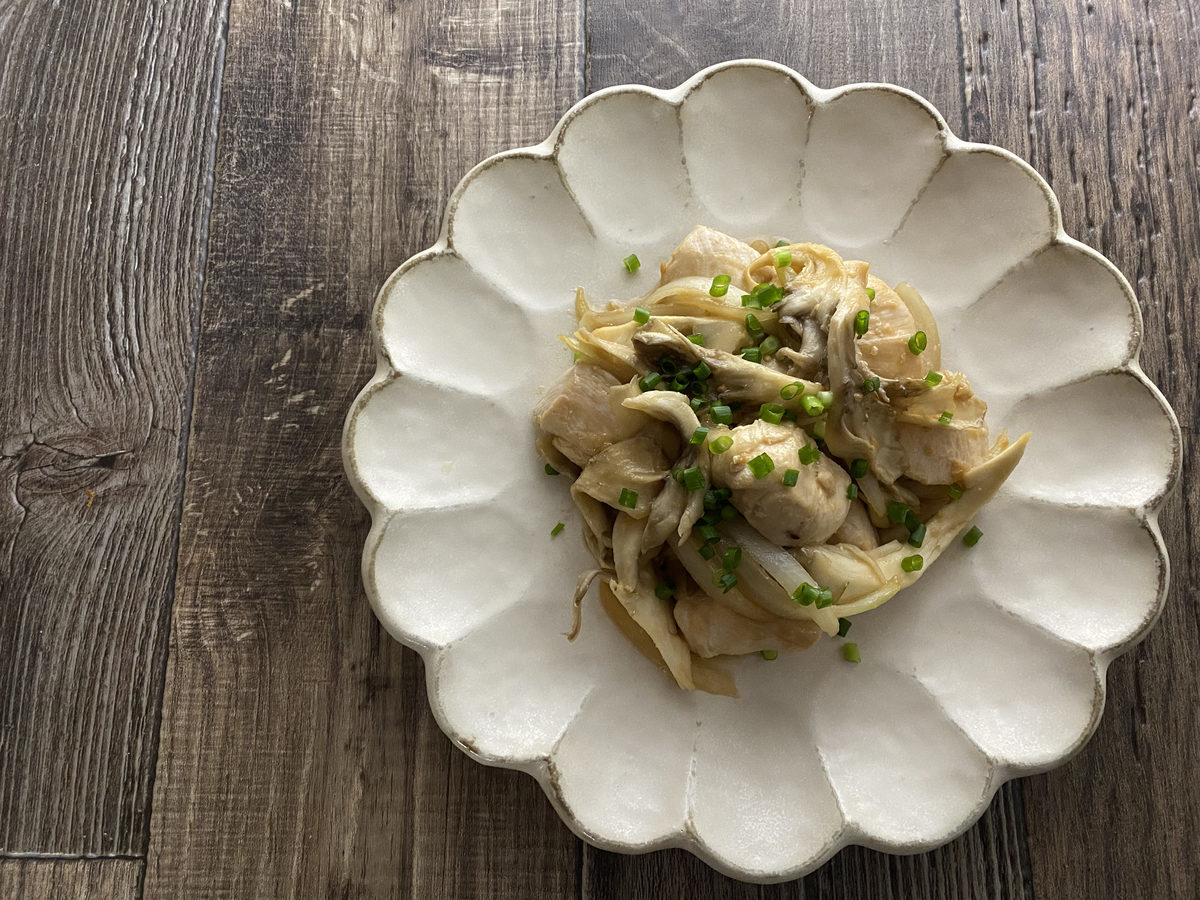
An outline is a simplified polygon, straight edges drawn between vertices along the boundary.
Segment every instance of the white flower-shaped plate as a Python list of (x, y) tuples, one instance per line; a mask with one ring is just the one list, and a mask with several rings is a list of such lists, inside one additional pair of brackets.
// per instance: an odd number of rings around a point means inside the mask
[[(425, 658), (432, 711), (451, 740), (480, 762), (526, 771), (537, 778), (573, 832), (597, 846), (629, 853), (682, 846), (723, 872), (750, 881), (779, 881), (803, 875), (851, 842), (897, 853), (929, 849), (967, 829), (1006, 779), (1055, 766), (1081, 748), (1104, 708), (1105, 667), (1144, 635), (1162, 609), (1169, 573), (1155, 512), (1180, 471), (1180, 431), (1170, 408), (1137, 365), (1142, 320), (1129, 284), (1105, 258), (1064, 234), (1053, 191), (1029, 166), (1005, 150), (960, 141), (928, 101), (884, 83), (821, 90), (781, 64), (739, 60), (704, 70), (673, 91), (628, 85), (598, 92), (571, 108), (544, 143), (491, 157), (471, 171), (454, 192), (438, 243), (402, 265), (383, 287), (374, 316), (379, 368), (348, 414), (344, 443), (347, 473), (373, 518), (362, 561), (366, 590), (385, 629)], [(571, 361), (556, 336), (573, 330), (573, 290), (582, 285), (593, 298), (632, 298), (657, 282), (657, 264), (694, 225), (702, 223), (742, 237), (771, 234), (826, 243), (848, 257), (866, 259), (884, 280), (908, 280), (921, 290), (940, 322), (946, 366), (969, 373), (995, 428), (1034, 433), (1023, 463), (977, 522), (986, 537), (972, 550), (957, 544), (916, 586), (853, 624), (863, 662), (847, 664), (835, 639), (769, 663), (756, 656), (735, 662), (740, 700), (682, 691), (632, 647), (588, 597), (579, 640), (566, 641), (575, 576), (590, 564), (563, 478), (548, 478), (534, 452), (531, 412), (542, 391)], [(620, 261), (635, 251), (646, 264), (631, 276)]]

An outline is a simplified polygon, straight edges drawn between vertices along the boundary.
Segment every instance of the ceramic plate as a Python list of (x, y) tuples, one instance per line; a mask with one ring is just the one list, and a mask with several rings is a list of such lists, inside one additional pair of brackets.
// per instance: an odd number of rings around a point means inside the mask
[[(374, 315), (379, 369), (349, 411), (344, 446), (347, 473), (373, 518), (362, 561), (366, 591), (386, 630), (424, 656), (432, 711), (453, 742), (482, 763), (523, 770), (538, 779), (572, 831), (599, 847), (628, 852), (683, 846), (720, 871), (748, 880), (785, 880), (806, 873), (851, 842), (898, 853), (929, 849), (959, 834), (981, 814), (1001, 782), (1062, 763), (1088, 739), (1102, 713), (1107, 665), (1144, 635), (1161, 609), (1169, 573), (1155, 512), (1179, 471), (1180, 439), (1173, 413), (1137, 365), (1142, 319), (1129, 285), (1110, 263), (1063, 232), (1055, 195), (1032, 169), (1007, 151), (958, 140), (928, 101), (892, 85), (860, 84), (823, 91), (780, 64), (742, 60), (704, 70), (673, 91), (628, 85), (598, 92), (571, 108), (544, 143), (490, 157), (466, 176), (453, 195), (439, 242), (402, 265), (383, 287)], [(532, 407), (571, 359), (555, 336), (573, 330), (573, 294), (581, 284), (593, 298), (632, 298), (657, 282), (659, 261), (698, 223), (742, 237), (770, 234), (826, 243), (847, 257), (866, 259), (886, 281), (909, 280), (923, 293), (941, 325), (945, 368), (963, 370), (988, 403), (992, 429), (1033, 434), (1025, 460), (977, 522), (985, 537), (973, 551), (956, 544), (920, 582), (853, 626), (864, 661), (848, 665), (833, 640), (769, 663), (754, 655), (734, 662), (741, 699), (685, 692), (632, 648), (589, 596), (579, 640), (567, 642), (575, 576), (590, 564), (564, 478), (547, 477), (533, 449)], [(621, 263), (632, 252), (645, 264), (631, 276)]]

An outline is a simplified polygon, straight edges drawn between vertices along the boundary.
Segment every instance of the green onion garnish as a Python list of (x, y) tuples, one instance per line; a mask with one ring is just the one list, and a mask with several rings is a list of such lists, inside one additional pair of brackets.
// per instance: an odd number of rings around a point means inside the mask
[(747, 464), (756, 479), (760, 479), (764, 477), (774, 470), (774, 463), (770, 456), (764, 452), (749, 460)]
[(757, 317), (752, 313), (748, 313), (745, 318), (746, 327), (748, 332), (752, 337), (763, 333), (763, 328)]
[(727, 405), (715, 405), (711, 408), (710, 413), (714, 421), (720, 424), (731, 425), (733, 420), (731, 407)]
[(825, 406), (817, 395), (806, 395), (801, 398), (801, 406), (806, 414), (813, 417), (822, 415), (825, 411)]
[(555, 476), (559, 474), (558, 470), (554, 469), (549, 463), (546, 463), (544, 469), (545, 473), (548, 475)]
[(888, 501), (886, 510), (889, 521), (898, 524), (904, 523), (907, 516), (911, 511), (907, 505), (898, 501)]
[(698, 445), (704, 442), (708, 434), (710, 429), (702, 426), (696, 429), (688, 442), (693, 445)]
[(832, 391), (821, 391), (816, 394), (817, 398), (825, 408), (831, 408), (834, 401), (834, 396)]
[(731, 572), (721, 572), (719, 578), (714, 577), (714, 582), (722, 588), (723, 593), (727, 593), (738, 584), (738, 580), (735, 574)]
[(792, 261), (792, 254), (790, 250), (780, 250), (775, 253), (775, 268), (782, 268), (790, 266)]
[(842, 648), (842, 652), (844, 659), (848, 662), (857, 664), (861, 662), (861, 657), (857, 643), (851, 642), (846, 642)]
[(947, 493), (952, 500), (960, 499), (964, 493), (964, 488), (955, 482), (947, 487)]
[(652, 372), (639, 379), (638, 384), (640, 390), (644, 392), (652, 390), (658, 387), (662, 380), (662, 376), (657, 372)]
[(904, 522), (903, 523), (910, 533), (914, 531), (922, 524), (916, 513), (910, 509), (905, 514)]
[(635, 310), (633, 318), (636, 323), (641, 324), (645, 324), (649, 321), (650, 315), (650, 311), (642, 307), (635, 307)]
[(696, 532), (702, 539), (704, 543), (709, 544), (719, 541), (720, 537), (719, 533), (713, 525), (708, 524), (704, 524), (696, 527)]
[(661, 582), (656, 585), (654, 592), (659, 599), (668, 600), (674, 595), (675, 591), (674, 586), (666, 582)]
[(938, 419), (938, 423), (942, 425), (949, 425), (953, 418), (953, 413), (950, 411), (943, 411)]
[(705, 560), (710, 560), (714, 557), (716, 552), (714, 548), (711, 544), (705, 544), (700, 547), (698, 552)]
[(733, 446), (733, 438), (727, 435), (723, 435), (708, 443), (708, 447), (711, 453), (718, 455), (727, 451)]
[(795, 382), (785, 386), (780, 391), (781, 398), (785, 400), (792, 400), (803, 392), (803, 384), (800, 382)]
[(782, 480), (783, 484), (788, 487), (793, 487), (798, 483), (799, 470), (790, 468), (785, 471)]
[(702, 470), (698, 467), (693, 466), (683, 470), (682, 475), (682, 482), (686, 489), (690, 491), (695, 491), (705, 488), (705, 479)]
[(815, 601), (815, 605), (818, 609), (830, 607), (834, 603), (832, 590), (828, 588), (821, 588), (819, 591)]
[(791, 242), (785, 239), (780, 239), (775, 246), (777, 248), (782, 247), (789, 246)]
[(792, 599), (802, 605), (811, 605), (817, 600), (820, 595), (820, 590), (816, 587), (808, 582), (804, 582), (792, 593)]
[(553, 528), (550, 533), (553, 538), (563, 531), (565, 527), (564, 523), (559, 522)]
[(934, 371), (929, 371), (923, 380), (931, 387), (938, 385), (943, 380), (943, 376), (940, 372)]
[(817, 461), (820, 456), (820, 452), (815, 444), (809, 444), (799, 449), (798, 454), (799, 459), (802, 464), (807, 466)]
[(825, 441), (826, 426), (826, 422), (822, 420), (813, 424), (812, 428), (812, 432), (815, 438), (821, 441)]
[(671, 475), (676, 481), (682, 484), (684, 481), (684, 469), (681, 467), (677, 467), (672, 470)]
[(880, 381), (879, 377), (871, 377), (864, 380), (862, 386), (863, 393), (870, 393), (878, 391), (880, 386)]
[(901, 559), (901, 567), (903, 571), (909, 573), (919, 571), (923, 565), (923, 557), (919, 554), (915, 554)]
[(714, 277), (708, 293), (714, 297), (722, 297), (726, 295), (728, 290), (731, 279), (729, 275), (722, 274)]
[(778, 651), (771, 649), (765, 649), (760, 651), (760, 654), (763, 659), (767, 661), (775, 661), (778, 657)]
[(866, 459), (858, 458), (852, 461), (849, 470), (849, 474), (854, 478), (863, 478), (867, 473), (870, 465)]
[(712, 371), (705, 362), (700, 361), (693, 367), (692, 372), (698, 380), (703, 380), (707, 379), (712, 375)]
[(921, 548), (927, 531), (927, 527), (924, 523), (920, 523), (911, 532), (908, 541), (909, 545), (915, 548)]
[(770, 283), (763, 283), (755, 286), (750, 295), (754, 299), (757, 301), (758, 308), (767, 308), (779, 301), (782, 297), (782, 289), (775, 285)]
[(857, 484), (850, 484), (847, 489), (846, 493), (847, 499), (854, 500), (858, 498), (859, 489)]
[(636, 272), (640, 267), (640, 260), (636, 254), (631, 254), (623, 260), (624, 266), (629, 273)]
[(838, 634), (839, 637), (845, 637), (848, 633), (852, 625), (851, 619), (839, 617), (838, 621), (839, 625)]
[(918, 355), (926, 349), (927, 345), (927, 337), (924, 331), (918, 331), (909, 339), (908, 344), (910, 351), (913, 355)]
[(773, 403), (765, 403), (760, 406), (759, 416), (764, 420), (772, 424), (781, 424), (785, 410), (781, 405)]
[(968, 532), (963, 536), (963, 543), (970, 547), (974, 547), (978, 542), (982, 536), (982, 532), (977, 526), (972, 526)]
[(860, 310), (855, 317), (854, 331), (857, 336), (864, 336), (869, 327), (869, 312), (866, 310)]
[(870, 287), (866, 287), (865, 290), (868, 296), (869, 300), (873, 301), (876, 297), (876, 291)]
[(623, 488), (621, 491), (618, 502), (620, 506), (631, 509), (636, 508), (638, 499), (638, 492)]
[(701, 346), (705, 346), (705, 336), (701, 333), (696, 333), (688, 336), (688, 340), (697, 345)]
[(762, 351), (757, 347), (747, 347), (740, 351), (742, 358), (748, 361), (756, 363), (761, 363), (762, 359)]
[(764, 356), (770, 356), (775, 354), (780, 348), (781, 344), (778, 338), (773, 335), (768, 335), (759, 346), (760, 353)]
[(727, 549), (723, 555), (722, 560), (722, 567), (727, 570), (734, 570), (739, 566), (742, 558), (742, 551), (740, 547), (734, 546)]
[(706, 407), (707, 403), (703, 398), (696, 397), (689, 400), (689, 405), (693, 411), (699, 413)]
[(763, 309), (761, 299), (749, 294), (743, 294), (741, 297), (741, 305), (745, 308)]

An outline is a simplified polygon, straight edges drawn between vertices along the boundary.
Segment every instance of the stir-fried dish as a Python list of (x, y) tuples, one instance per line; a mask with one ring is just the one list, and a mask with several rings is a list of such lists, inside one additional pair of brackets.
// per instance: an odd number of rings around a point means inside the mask
[[(937, 324), (918, 292), (906, 283), (890, 286), (869, 272), (868, 262), (846, 260), (822, 244), (739, 240), (698, 226), (662, 265), (659, 285), (635, 301), (592, 304), (580, 289), (575, 300), (579, 329), (565, 339), (576, 361), (544, 395), (534, 414), (547, 473), (568, 475), (595, 569), (582, 575), (575, 599), (577, 633), (579, 604), (594, 579), (608, 615), (643, 652), (666, 667), (680, 687), (735, 695), (733, 678), (716, 658), (756, 653), (773, 660), (780, 651), (807, 649), (823, 635), (845, 637), (852, 617), (875, 608), (918, 579), (971, 521), (1016, 466), (1028, 440), (989, 439), (985, 408), (962, 373), (943, 370)], [(845, 644), (845, 658), (857, 662), (857, 646)], [(973, 526), (963, 540), (972, 545), (980, 533)]]

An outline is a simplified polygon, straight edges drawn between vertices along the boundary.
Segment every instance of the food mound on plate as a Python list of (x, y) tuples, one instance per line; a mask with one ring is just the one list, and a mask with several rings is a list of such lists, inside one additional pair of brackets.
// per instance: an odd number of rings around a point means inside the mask
[[(606, 612), (639, 648), (667, 669), (681, 688), (736, 695), (732, 674), (716, 660), (722, 657), (807, 649), (824, 635), (845, 637), (852, 617), (883, 604), (926, 572), (1000, 486), (1022, 457), (1028, 437), (990, 440), (983, 403), (962, 373), (943, 370), (937, 324), (918, 291), (904, 282), (891, 286), (870, 273), (868, 262), (847, 260), (820, 244), (739, 240), (705, 227), (696, 227), (662, 265), (659, 286), (637, 299), (593, 304), (580, 288), (575, 299), (579, 329), (565, 339), (576, 361), (545, 394), (535, 412), (537, 447), (551, 472), (567, 474), (596, 569), (583, 574), (575, 599), (577, 634), (580, 602), (594, 579)], [(857, 646), (845, 644), (845, 658), (857, 662)], [(980, 533), (973, 526), (963, 540), (972, 545)]]

